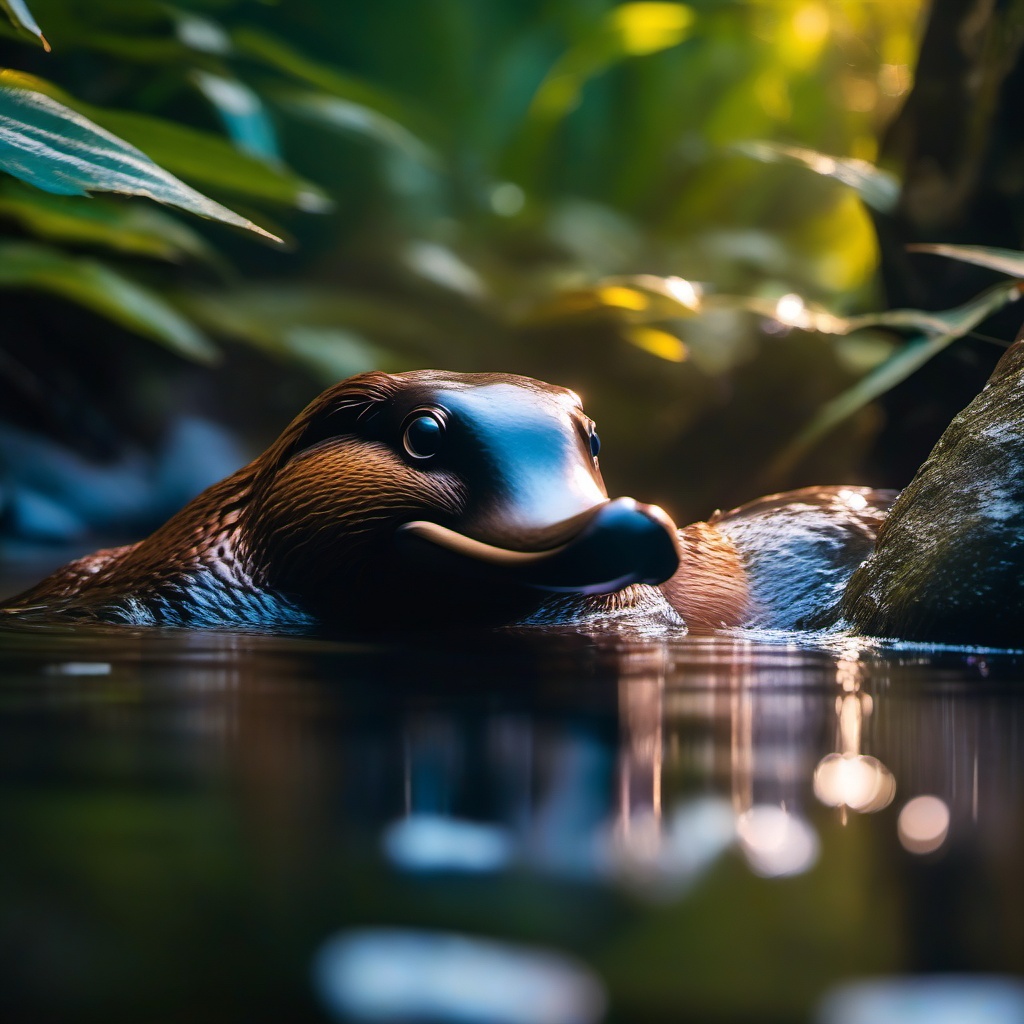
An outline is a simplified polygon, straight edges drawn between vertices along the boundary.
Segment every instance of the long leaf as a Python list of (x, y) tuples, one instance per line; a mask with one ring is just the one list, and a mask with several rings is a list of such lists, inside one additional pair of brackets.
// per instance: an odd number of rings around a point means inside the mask
[(50, 52), (50, 46), (37, 23), (23, 0), (0, 0), (0, 8), (6, 11), (10, 19), (15, 26), (23, 29), (36, 37), (46, 51)]
[(233, 33), (232, 40), (238, 52), (286, 74), (297, 80), (314, 86), (323, 92), (379, 113), (402, 126), (415, 135), (432, 139), (435, 132), (429, 128), (423, 115), (384, 90), (331, 66), (313, 60), (272, 35), (250, 28), (240, 28)]
[(0, 86), (0, 168), (17, 177), (48, 192), (67, 195), (84, 195), (92, 191), (109, 191), (142, 196), (206, 217), (247, 229), (276, 241), (280, 239), (251, 222), (188, 186), (133, 146), (70, 108), (45, 95), (23, 89)]
[(167, 11), (174, 20), (177, 38), (183, 45), (200, 52), (220, 56), (229, 54), (234, 48), (229, 34), (220, 24), (212, 19), (190, 11), (169, 7)]
[(1024, 252), (1000, 248), (965, 245), (933, 244), (913, 244), (907, 246), (908, 251), (934, 254), (989, 268), (1017, 278), (1024, 279)]
[(89, 198), (53, 195), (11, 180), (0, 191), (0, 218), (13, 220), (26, 231), (43, 240), (98, 248), (176, 262), (194, 258), (224, 270), (223, 261), (202, 237), (173, 216), (155, 206), (99, 197)]
[(203, 186), (221, 189), (243, 196), (288, 205), (309, 213), (324, 213), (332, 208), (332, 202), (321, 190), (288, 170), (240, 152), (219, 136), (148, 115), (90, 107), (68, 96), (55, 86), (34, 76), (7, 70), (0, 72), (0, 87), (7, 85), (44, 94), (73, 109), (148, 154), (150, 158), (166, 170)]
[(385, 351), (402, 351), (412, 365), (443, 358), (456, 362), (479, 356), (479, 339), (475, 337), (463, 348), (459, 348), (459, 337), (443, 319), (425, 314), (422, 308), (358, 290), (350, 291), (303, 286), (283, 285), (268, 282), (257, 286), (248, 286), (228, 291), (190, 290), (174, 295), (175, 303), (212, 334), (252, 344), (270, 351), (281, 347), (283, 336), (296, 329), (323, 330), (343, 329), (361, 337)]
[(361, 135), (400, 153), (416, 162), (435, 169), (441, 165), (437, 152), (402, 125), (381, 113), (352, 101), (309, 91), (285, 90), (274, 93), (273, 99), (285, 110), (334, 131)]
[(900, 186), (895, 176), (863, 160), (853, 158), (835, 157), (806, 148), (787, 145), (771, 141), (748, 141), (735, 144), (733, 150), (760, 162), (773, 163), (788, 163), (800, 165), (819, 175), (832, 178), (854, 189), (866, 205), (880, 212), (891, 212), (898, 202)]
[(1011, 284), (1002, 283), (984, 292), (963, 306), (932, 316), (945, 324), (947, 329), (942, 334), (917, 334), (874, 370), (823, 406), (799, 435), (785, 448), (776, 461), (776, 467), (790, 466), (819, 439), (839, 424), (903, 381), (952, 342), (966, 334), (989, 315), (1020, 297), (1022, 288), (1015, 282)]
[(263, 102), (256, 92), (240, 80), (195, 69), (188, 77), (216, 109), (230, 137), (238, 149), (259, 159), (276, 163), (281, 161), (275, 130)]
[(31, 243), (0, 243), (0, 287), (39, 290), (59, 295), (89, 309), (143, 336), (159, 342), (181, 356), (198, 362), (213, 363), (218, 357), (218, 351), (193, 324), (153, 292), (95, 260), (72, 257), (60, 251)]

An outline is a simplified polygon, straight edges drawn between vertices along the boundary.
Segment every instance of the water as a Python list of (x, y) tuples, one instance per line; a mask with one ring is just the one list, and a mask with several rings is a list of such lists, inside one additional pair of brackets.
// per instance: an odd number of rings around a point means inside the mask
[(1013, 977), (1024, 972), (1024, 661), (1013, 654), (873, 650), (853, 643), (822, 650), (731, 639), (666, 641), (539, 634), (432, 637), (389, 647), (198, 632), (0, 631), (0, 1020), (9, 1021), (299, 1022), (308, 1020), (699, 1021), (1023, 1020), (1024, 999)]

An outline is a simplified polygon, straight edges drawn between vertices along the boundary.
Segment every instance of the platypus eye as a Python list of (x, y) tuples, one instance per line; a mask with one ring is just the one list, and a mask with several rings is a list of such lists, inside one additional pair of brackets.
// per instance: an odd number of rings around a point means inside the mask
[(589, 435), (589, 441), (591, 456), (596, 459), (598, 457), (601, 445), (600, 439), (595, 429), (592, 428)]
[(431, 458), (438, 453), (443, 445), (445, 428), (442, 418), (436, 412), (425, 410), (417, 410), (407, 419), (403, 432), (403, 445), (407, 453), (414, 459), (423, 460)]

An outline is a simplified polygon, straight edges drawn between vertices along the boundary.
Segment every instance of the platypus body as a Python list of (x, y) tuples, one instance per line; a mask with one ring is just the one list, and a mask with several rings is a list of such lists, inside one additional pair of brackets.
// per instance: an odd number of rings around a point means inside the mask
[[(599, 470), (597, 433), (574, 392), (521, 376), (430, 371), (360, 374), (329, 389), (304, 410), (261, 457), (201, 494), (145, 541), (78, 559), (0, 607), (7, 621), (72, 621), (298, 632), (412, 629), (454, 625), (573, 624), (617, 618), (700, 631), (739, 627), (785, 630), (820, 629), (850, 623), (872, 634), (941, 642), (1018, 644), (1022, 586), (1015, 566), (1024, 538), (1024, 510), (1015, 498), (1024, 458), (1024, 428), (1008, 403), (1024, 395), (1024, 352), (1019, 341), (1007, 354), (985, 392), (956, 421), (904, 495), (858, 487), (818, 487), (772, 495), (679, 530), (663, 510), (624, 497), (610, 501)], [(973, 587), (972, 567), (981, 560), (997, 582)], [(987, 629), (990, 599), (1008, 606), (997, 629)]]
[(573, 391), (512, 375), (422, 371), (393, 375), (375, 371), (347, 379), (318, 397), (261, 457), (201, 494), (145, 541), (76, 560), (3, 606), (8, 618), (293, 631), (429, 628), (438, 625), (567, 620), (643, 607), (650, 615), (679, 619), (657, 593), (643, 589), (671, 577), (679, 562), (676, 529), (664, 511), (626, 499), (609, 501), (597, 462), (598, 435)]

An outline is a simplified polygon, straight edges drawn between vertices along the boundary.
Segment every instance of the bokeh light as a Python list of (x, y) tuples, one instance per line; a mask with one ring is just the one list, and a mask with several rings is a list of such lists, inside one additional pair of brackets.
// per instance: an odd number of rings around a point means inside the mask
[(819, 853), (819, 840), (813, 828), (807, 821), (775, 805), (756, 805), (738, 817), (737, 828), (742, 849), (750, 866), (755, 873), (768, 877), (779, 877), (796, 875), (807, 871), (816, 863)]
[(910, 852), (917, 854), (931, 853), (941, 847), (947, 837), (950, 823), (950, 810), (943, 800), (932, 795), (917, 796), (908, 802), (900, 812), (897, 825), (900, 842)]
[(833, 807), (846, 807), (862, 813), (873, 813), (890, 805), (896, 793), (896, 780), (886, 766), (873, 756), (851, 753), (830, 753), (820, 761), (814, 772), (814, 793), (823, 804)]

